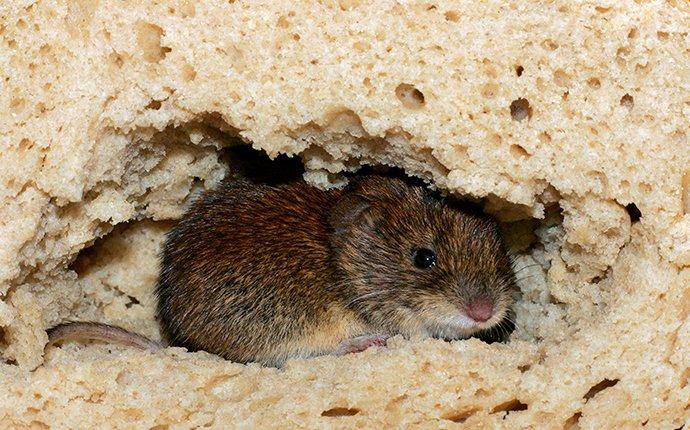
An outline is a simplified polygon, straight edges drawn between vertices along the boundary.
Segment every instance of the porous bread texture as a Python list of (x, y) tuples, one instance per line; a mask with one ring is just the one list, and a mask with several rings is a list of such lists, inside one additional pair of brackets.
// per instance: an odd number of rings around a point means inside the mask
[[(579, 1), (534, 2), (358, 1), (185, 2), (12, 1), (0, 4), (0, 343), (3, 395), (0, 399), (0, 422), (9, 427), (113, 427), (132, 428), (376, 426), (535, 428), (678, 428), (690, 421), (690, 92), (690, 7), (687, 2)], [(486, 208), (506, 222), (521, 289), (516, 308), (517, 329), (507, 344), (394, 339), (388, 347), (349, 356), (290, 361), (282, 370), (226, 362), (208, 354), (172, 348), (153, 354), (110, 345), (68, 345), (43, 352), (47, 328), (66, 319), (92, 319), (115, 323), (158, 338), (153, 291), (161, 239), (195, 193), (213, 186), (226, 171), (218, 150), (232, 141), (234, 135), (273, 155), (296, 154), (305, 161), (307, 180), (322, 187), (342, 180), (338, 173), (368, 162), (397, 165), (449, 192), (483, 199)], [(643, 216), (632, 223), (633, 203)]]

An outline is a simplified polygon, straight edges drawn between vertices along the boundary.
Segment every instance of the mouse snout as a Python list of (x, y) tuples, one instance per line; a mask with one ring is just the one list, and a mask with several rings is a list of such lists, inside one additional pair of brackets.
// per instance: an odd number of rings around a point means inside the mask
[(474, 320), (478, 322), (485, 322), (490, 319), (493, 315), (494, 309), (494, 305), (492, 300), (488, 298), (477, 298), (471, 302), (467, 307), (466, 312), (467, 316)]

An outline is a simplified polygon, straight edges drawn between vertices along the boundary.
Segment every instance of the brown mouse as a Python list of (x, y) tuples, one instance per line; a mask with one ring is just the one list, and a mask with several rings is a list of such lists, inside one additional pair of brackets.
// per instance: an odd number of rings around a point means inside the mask
[[(514, 274), (496, 222), (398, 178), (374, 174), (355, 178), (342, 190), (320, 190), (299, 180), (280, 185), (255, 184), (246, 180), (227, 179), (199, 199), (169, 233), (162, 254), (161, 272), (157, 288), (159, 314), (164, 331), (172, 345), (211, 352), (233, 361), (281, 365), (286, 359), (360, 351), (372, 345), (383, 345), (387, 337), (397, 335), (435, 337), (449, 340), (465, 338), (496, 326), (506, 317), (511, 301), (510, 291), (514, 286)], [(63, 336), (51, 336), (51, 343), (66, 337), (95, 337), (79, 331), (81, 323), (63, 325)]]

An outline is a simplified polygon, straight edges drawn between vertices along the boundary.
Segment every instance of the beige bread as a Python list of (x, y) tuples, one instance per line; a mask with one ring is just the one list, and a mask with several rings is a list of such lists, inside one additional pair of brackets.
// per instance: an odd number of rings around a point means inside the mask
[[(0, 342), (3, 394), (0, 398), (0, 422), (9, 427), (96, 427), (107, 421), (111, 427), (257, 427), (373, 426), (541, 428), (678, 428), (690, 421), (690, 258), (690, 6), (686, 1), (646, 2), (367, 2), (352, 0), (313, 2), (178, 1), (128, 2), (12, 0), (0, 5)], [(397, 165), (445, 190), (481, 199), (487, 209), (505, 221), (521, 289), (516, 309), (517, 329), (507, 345), (486, 345), (479, 341), (393, 340), (391, 346), (345, 357), (292, 361), (282, 370), (228, 363), (208, 354), (171, 348), (155, 355), (111, 345), (68, 345), (43, 351), (48, 327), (70, 318), (110, 322), (158, 338), (153, 289), (157, 273), (157, 253), (163, 236), (194, 194), (213, 186), (226, 171), (218, 150), (240, 139), (272, 154), (298, 154), (307, 166), (306, 179), (321, 187), (341, 182), (340, 172), (368, 162)]]

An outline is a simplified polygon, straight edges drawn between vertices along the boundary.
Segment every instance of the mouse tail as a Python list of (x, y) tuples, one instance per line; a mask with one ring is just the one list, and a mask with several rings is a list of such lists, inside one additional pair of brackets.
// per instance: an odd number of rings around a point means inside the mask
[(48, 345), (70, 340), (94, 340), (130, 346), (149, 351), (156, 351), (165, 347), (159, 342), (150, 339), (144, 336), (131, 332), (120, 327), (110, 325), (102, 323), (90, 322), (69, 322), (61, 324), (49, 329), (47, 332), (49, 339)]

